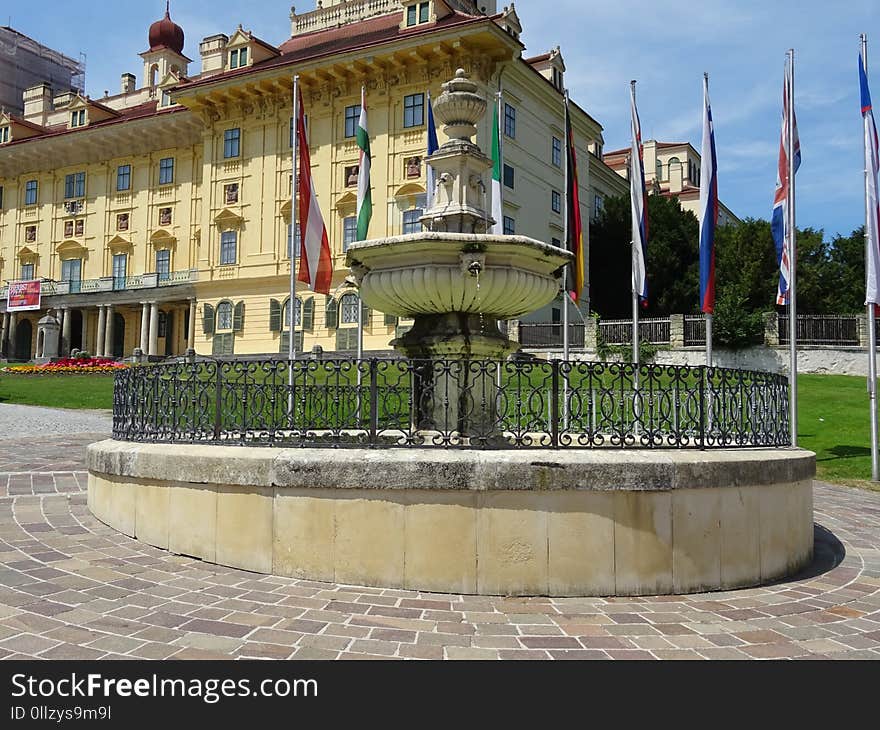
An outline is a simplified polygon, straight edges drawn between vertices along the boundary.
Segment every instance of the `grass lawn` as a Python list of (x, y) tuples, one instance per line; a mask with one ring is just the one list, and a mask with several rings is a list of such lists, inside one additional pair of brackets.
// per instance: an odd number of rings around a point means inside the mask
[(831, 482), (871, 486), (870, 429), (869, 406), (865, 377), (826, 375), (801, 375), (798, 379), (799, 401), (799, 446), (817, 453), (817, 478)]
[(0, 373), (0, 403), (10, 403), (76, 409), (112, 409), (113, 395), (113, 374), (65, 375), (25, 375), (6, 373)]

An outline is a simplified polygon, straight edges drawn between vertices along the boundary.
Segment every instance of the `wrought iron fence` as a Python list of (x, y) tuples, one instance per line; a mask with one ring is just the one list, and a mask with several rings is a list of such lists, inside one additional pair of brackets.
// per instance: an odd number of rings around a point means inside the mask
[(583, 448), (703, 448), (785, 446), (789, 444), (788, 380), (782, 375), (730, 369), (558, 361), (433, 361), (338, 359), (289, 362), (285, 360), (220, 361), (212, 360), (133, 367), (115, 374), (113, 436), (120, 441), (299, 447)]
[[(658, 318), (639, 318), (639, 341), (644, 342), (649, 342), (653, 344), (668, 344), (670, 340), (670, 317), (660, 317)], [(610, 345), (625, 344), (632, 343), (632, 320), (605, 320), (599, 322), (599, 331), (605, 342)]]
[(705, 315), (684, 315), (684, 347), (703, 346), (706, 344), (706, 328)]
[[(859, 318), (855, 315), (798, 315), (796, 325), (796, 336), (798, 345), (821, 345), (860, 346), (859, 327)], [(789, 315), (778, 315), (778, 331), (780, 344), (786, 344), (790, 343), (789, 332)]]
[[(562, 347), (564, 328), (561, 323), (542, 323), (520, 322), (519, 327), (520, 343), (526, 347)], [(570, 347), (584, 348), (585, 340), (585, 327), (583, 323), (569, 325)]]

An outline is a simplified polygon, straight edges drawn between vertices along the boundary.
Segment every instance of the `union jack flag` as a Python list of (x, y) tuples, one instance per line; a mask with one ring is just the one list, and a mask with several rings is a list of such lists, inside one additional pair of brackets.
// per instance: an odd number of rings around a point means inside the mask
[(801, 161), (801, 151), (797, 128), (796, 116), (793, 109), (789, 109), (789, 90), (791, 86), (791, 66), (787, 64), (784, 77), (782, 127), (775, 196), (771, 224), (771, 229), (775, 245), (780, 274), (776, 304), (787, 305), (790, 301), (790, 286), (793, 273), (791, 269), (791, 244), (793, 239), (789, 212), (793, 202), (791, 198), (792, 185), (789, 179), (789, 151), (788, 126), (789, 112), (792, 116), (793, 142), (794, 151), (793, 162), (794, 173), (798, 171)]

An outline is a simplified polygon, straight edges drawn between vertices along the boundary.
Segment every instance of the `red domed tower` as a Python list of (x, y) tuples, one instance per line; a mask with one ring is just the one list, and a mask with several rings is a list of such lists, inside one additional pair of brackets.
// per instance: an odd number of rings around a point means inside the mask
[(167, 1), (165, 17), (151, 24), (148, 36), (149, 50), (140, 54), (144, 61), (144, 69), (143, 86), (154, 87), (159, 84), (171, 73), (179, 77), (187, 75), (188, 65), (190, 61), (183, 53), (185, 38), (184, 30), (171, 19), (170, 12), (170, 0)]

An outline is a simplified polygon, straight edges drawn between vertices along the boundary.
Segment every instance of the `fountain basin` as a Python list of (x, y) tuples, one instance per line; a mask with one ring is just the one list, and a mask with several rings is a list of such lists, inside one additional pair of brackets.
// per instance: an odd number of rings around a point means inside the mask
[(543, 307), (557, 296), (560, 286), (556, 274), (573, 256), (563, 249), (523, 236), (495, 236), (434, 231), (354, 243), (348, 248), (347, 261), (359, 282), (361, 296), (372, 308), (401, 317), (453, 313), (478, 314), (497, 319), (514, 318)]
[(604, 449), (586, 452), (274, 449), (196, 445), (140, 444), (106, 440), (88, 447), (88, 504), (95, 517), (122, 533), (171, 552), (245, 570), (313, 580), (424, 591), (490, 595), (654, 595), (730, 589), (760, 584), (790, 575), (811, 562), (813, 546), (812, 496), (815, 456), (799, 449), (635, 451)]

